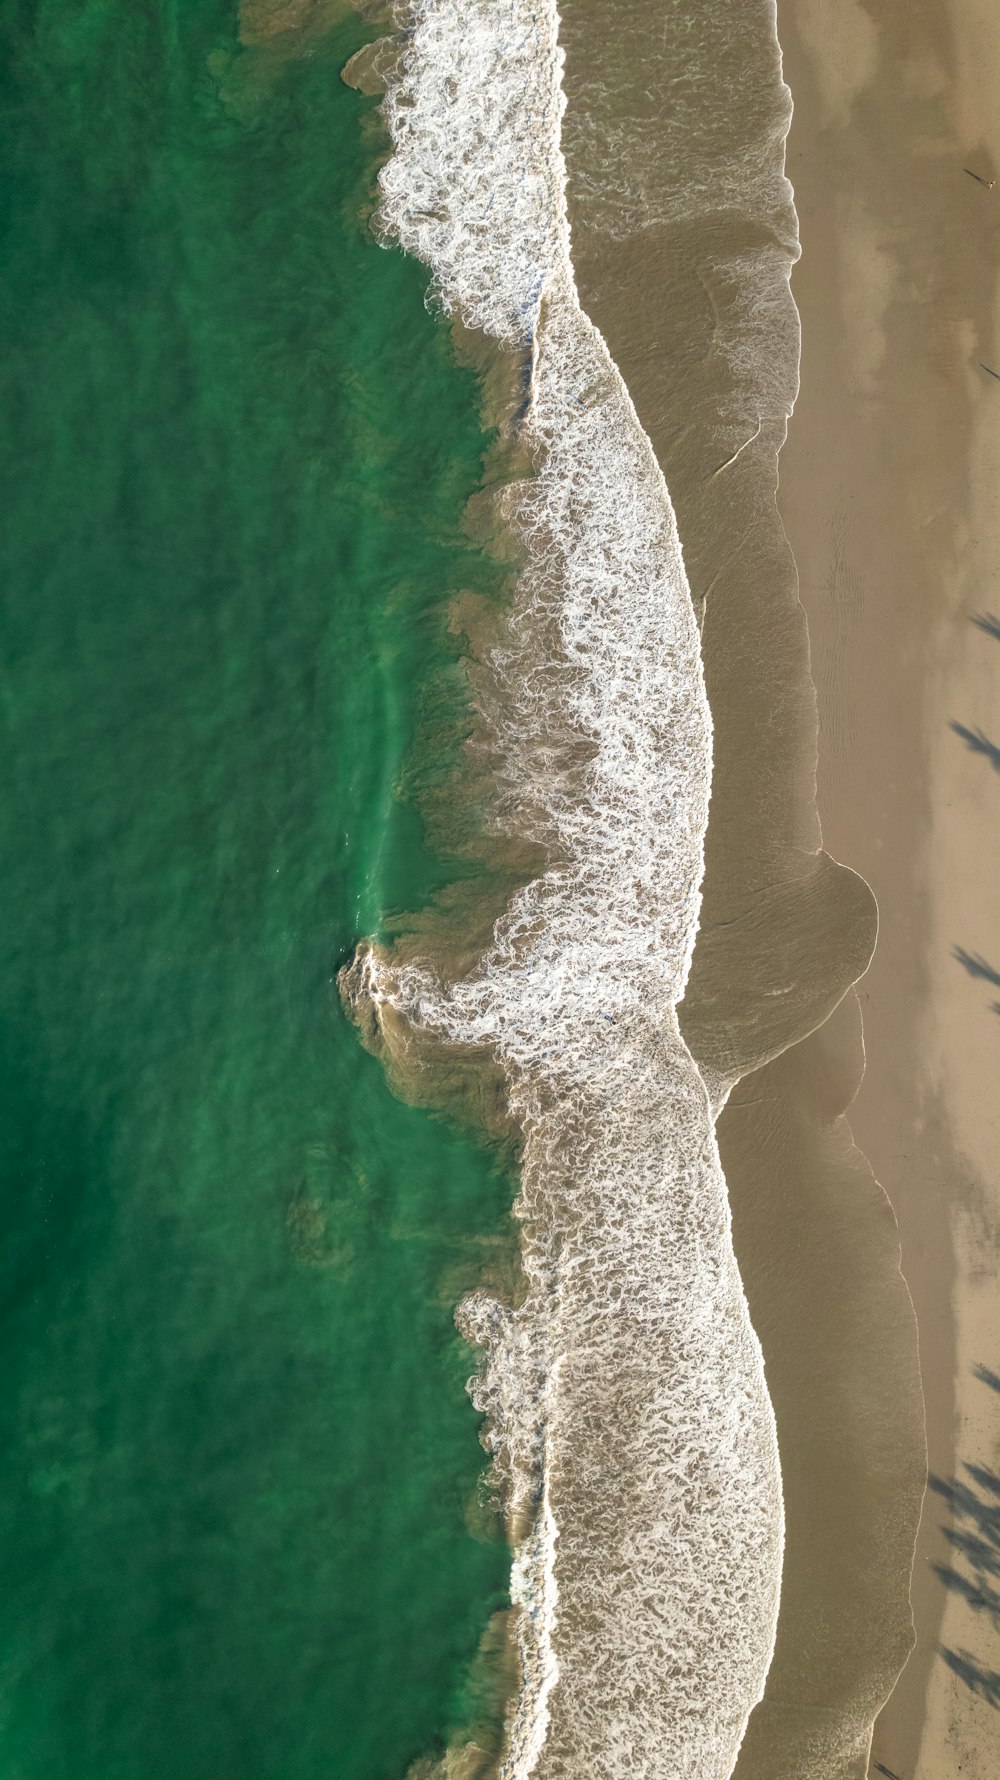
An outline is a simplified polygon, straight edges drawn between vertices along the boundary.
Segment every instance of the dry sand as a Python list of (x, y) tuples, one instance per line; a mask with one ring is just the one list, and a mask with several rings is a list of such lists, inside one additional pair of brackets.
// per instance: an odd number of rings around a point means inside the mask
[(1000, 1471), (1000, 1396), (975, 1370), (1000, 1373), (997, 1265), (1000, 1220), (1000, 895), (1000, 640), (974, 618), (1000, 609), (1000, 386), (978, 363), (1000, 367), (1000, 184), (991, 192), (963, 171), (1000, 176), (1000, 19), (987, 0), (891, 0), (869, 13), (855, 0), (781, 0), (778, 27), (796, 107), (787, 157), (800, 217), (803, 257), (792, 282), (803, 323), (802, 389), (781, 465), (779, 506), (799, 567), (820, 709), (819, 804), (826, 846), (863, 872), (878, 896), (881, 931), (873, 965), (860, 986), (868, 1067), (849, 1122), (898, 1214), (904, 1268), (917, 1312), (931, 1474), (945, 1486), (956, 1475), (970, 1492), (954, 1519), (940, 1487), (927, 1494), (913, 1577), (917, 1647), (876, 1727), (872, 1758), (907, 1780), (1000, 1774), (1000, 1606), (991, 1552), (948, 1540), (980, 1539), (1000, 1498), (967, 1464)]

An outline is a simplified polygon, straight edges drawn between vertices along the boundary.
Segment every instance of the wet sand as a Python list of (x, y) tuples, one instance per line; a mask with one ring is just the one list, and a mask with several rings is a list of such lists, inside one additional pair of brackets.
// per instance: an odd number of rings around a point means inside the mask
[[(860, 1780), (866, 1771), (871, 1724), (892, 1687), (912, 1640), (907, 1581), (925, 1469), (913, 1306), (899, 1270), (899, 1238), (890, 1207), (843, 1118), (864, 1071), (858, 1002), (848, 990), (867, 966), (875, 936), (875, 906), (849, 832), (821, 836), (815, 797), (817, 710), (795, 565), (775, 502), (777, 461), (796, 388), (797, 328), (786, 285), (795, 227), (779, 172), (787, 114), (767, 5), (688, 5), (667, 12), (635, 4), (614, 13), (614, 42), (591, 9), (563, 10), (568, 108), (565, 131), (575, 263), (584, 303), (607, 337), (663, 466), (677, 513), (694, 600), (704, 610), (703, 653), (716, 736), (701, 927), (681, 1024), (707, 1079), (742, 1077), (718, 1124), (739, 1265), (763, 1352), (781, 1445), (787, 1545), (776, 1650), (763, 1702), (752, 1716), (736, 1772), (741, 1780)], [(617, 212), (601, 201), (601, 166), (618, 197)]]
[[(976, 1611), (964, 1597), (996, 1587), (988, 1556), (946, 1538), (980, 1539), (996, 1495), (962, 1466), (999, 1467), (1000, 1397), (974, 1370), (1000, 1371), (1000, 1321), (996, 1293), (1000, 1144), (998, 1105), (1000, 922), (996, 892), (1000, 799), (1000, 640), (973, 620), (1000, 607), (1000, 518), (995, 501), (1000, 454), (1000, 388), (978, 361), (997, 367), (1000, 192), (976, 183), (1000, 173), (1000, 40), (992, 7), (977, 0), (883, 6), (877, 28), (858, 4), (784, 0), (778, 22), (796, 106), (788, 158), (800, 213), (803, 257), (792, 282), (803, 323), (802, 389), (781, 469), (780, 510), (798, 562), (820, 704), (819, 803), (826, 845), (863, 871), (879, 898), (882, 924), (874, 963), (860, 987), (868, 1063), (849, 1122), (899, 1216), (904, 1270), (917, 1308), (930, 1470), (941, 1483), (927, 1494), (912, 1583), (917, 1647), (876, 1728), (872, 1757), (908, 1780), (1000, 1772), (1000, 1702), (992, 1675), (1000, 1666), (989, 1605)], [(941, 1490), (957, 1473), (971, 1494), (955, 1519)]]
[[(857, 1780), (868, 1771), (870, 1730), (913, 1640), (907, 1580), (924, 1474), (924, 1402), (931, 1468), (945, 1490), (962, 1461), (996, 1467), (1000, 1398), (975, 1365), (1000, 1378), (1000, 1337), (994, 1313), (1000, 946), (991, 874), (1000, 796), (1000, 637), (969, 619), (999, 609), (1000, 534), (993, 515), (1000, 390), (975, 361), (993, 361), (1000, 197), (961, 171), (995, 172), (985, 138), (997, 85), (986, 4), (891, 0), (876, 28), (856, 0), (785, 0), (777, 20), (797, 109), (788, 148), (805, 253), (792, 281), (804, 328), (801, 392), (777, 471), (796, 380), (797, 336), (785, 278), (796, 241), (774, 151), (784, 134), (779, 62), (768, 31), (771, 8), (754, 0), (690, 0), (669, 8), (628, 0), (612, 12), (565, 0), (566, 148), (575, 267), (584, 305), (605, 335), (668, 478), (697, 609), (717, 736), (701, 931), (682, 1017), (686, 1038), (710, 1084), (741, 1078), (718, 1125), (737, 1252), (777, 1416), (788, 1530), (775, 1662), (737, 1764), (740, 1780)], [(904, 1780), (997, 1767), (999, 1712), (990, 1703), (990, 1614), (961, 1597), (994, 1584), (941, 1534), (949, 1499), (929, 1494), (915, 1567), (916, 1650), (877, 1725), (873, 1756)], [(987, 1524), (990, 1481), (961, 1474), (982, 1508), (959, 1519), (959, 1536)]]

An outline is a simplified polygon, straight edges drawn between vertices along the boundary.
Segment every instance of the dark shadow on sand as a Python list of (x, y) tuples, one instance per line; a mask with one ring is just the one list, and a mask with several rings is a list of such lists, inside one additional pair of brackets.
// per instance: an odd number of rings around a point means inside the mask
[(975, 1582), (961, 1572), (948, 1566), (936, 1564), (932, 1566), (939, 1578), (950, 1591), (961, 1596), (974, 1611), (986, 1613), (996, 1624), (1000, 1625), (1000, 1596), (995, 1589)]
[[(949, 1505), (953, 1523), (940, 1529), (956, 1555), (953, 1565), (934, 1563), (932, 1567), (946, 1588), (963, 1598), (976, 1615), (983, 1615), (995, 1629), (1000, 1629), (1000, 1480), (1000, 1475), (988, 1466), (963, 1461), (960, 1476), (944, 1479), (931, 1474), (927, 1485)], [(1000, 1672), (986, 1666), (971, 1652), (938, 1645), (940, 1657), (969, 1690), (1000, 1711)], [(1000, 1395), (1000, 1375), (978, 1363), (973, 1370), (977, 1380)]]
[(1000, 618), (994, 613), (972, 614), (970, 621), (988, 635), (1000, 642)]
[(966, 744), (970, 751), (977, 753), (988, 759), (994, 771), (1000, 772), (1000, 746), (990, 740), (981, 729), (971, 730), (955, 721), (951, 721), (950, 727)]
[[(985, 981), (1000, 989), (1000, 973), (979, 954), (970, 954), (961, 947), (956, 945), (953, 949), (953, 956), (971, 976)], [(1000, 1383), (996, 1388), (1000, 1389)]]
[(1000, 1710), (1000, 1674), (980, 1664), (967, 1651), (953, 1651), (941, 1645), (940, 1653), (946, 1663), (958, 1677), (973, 1693), (982, 1698), (995, 1709)]

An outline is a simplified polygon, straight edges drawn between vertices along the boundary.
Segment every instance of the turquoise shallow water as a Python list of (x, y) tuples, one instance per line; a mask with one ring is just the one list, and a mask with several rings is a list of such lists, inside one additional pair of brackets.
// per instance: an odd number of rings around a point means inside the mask
[(451, 875), (423, 849), (417, 817), (392, 796), (418, 720), (417, 690), (443, 662), (441, 595), (490, 580), (458, 529), (484, 450), (473, 378), (453, 364), (447, 331), (424, 312), (422, 269), (367, 242), (354, 219), (374, 172), (361, 101), (337, 77), (363, 30), (342, 22), (298, 58), (240, 52), (233, 7), (98, 0), (11, 4), (0, 11), (3, 405), (0, 463), (3, 682), (2, 1147), (0, 1768), (22, 1780), (394, 1780), (470, 1716), (468, 1665), (491, 1612), (505, 1603), (508, 1556), (497, 1526), (467, 1512), (484, 1459), (463, 1384), (470, 1360), (450, 1320), (453, 1297), (506, 1228), (511, 1185), (499, 1163), (470, 1139), (395, 1101), (341, 1014), (331, 978), (356, 939)]

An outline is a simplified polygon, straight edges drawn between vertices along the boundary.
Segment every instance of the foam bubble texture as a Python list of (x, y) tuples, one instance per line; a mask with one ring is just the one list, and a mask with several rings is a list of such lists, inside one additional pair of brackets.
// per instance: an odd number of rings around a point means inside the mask
[(523, 1678), (502, 1773), (510, 1780), (629, 1780), (728, 1777), (773, 1650), (783, 1532), (774, 1420), (732, 1250), (728, 1206), (705, 1086), (682, 1040), (677, 1019), (697, 927), (711, 766), (711, 729), (689, 592), (667, 487), (604, 341), (580, 309), (572, 275), (559, 138), (562, 102), (556, 9), (519, 0), (417, 0), (400, 15), (407, 47), (384, 107), (395, 152), (382, 173), (381, 227), (430, 266), (435, 298), (467, 323), (532, 352), (532, 396), (522, 428), (538, 473), (516, 491), (513, 516), (526, 556), (504, 645), (494, 652), (478, 701), (498, 766), (493, 820), (503, 831), (545, 843), (549, 868), (515, 895), (477, 967), (459, 981), (363, 946), (347, 974), (347, 993), (457, 1047), (488, 1044), (500, 1059), (524, 1141), (519, 1207), (528, 1297), (515, 1312), (477, 1294), (460, 1307), (460, 1324), (486, 1354), (471, 1394), (485, 1412), (512, 1514), (531, 1527), (513, 1563)]

